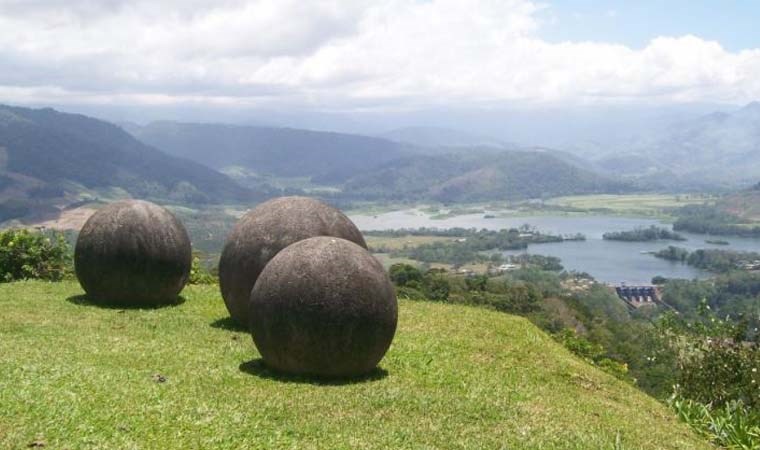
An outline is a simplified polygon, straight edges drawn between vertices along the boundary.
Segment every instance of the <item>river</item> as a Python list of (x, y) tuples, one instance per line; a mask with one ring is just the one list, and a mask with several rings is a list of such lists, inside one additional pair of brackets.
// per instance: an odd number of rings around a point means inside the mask
[[(374, 215), (352, 215), (351, 218), (361, 230), (378, 230), (427, 227), (448, 228), (458, 227), (496, 230), (518, 227), (527, 223), (542, 232), (562, 235), (580, 233), (586, 235), (586, 241), (571, 241), (531, 245), (525, 251), (507, 251), (506, 255), (524, 252), (559, 257), (567, 270), (587, 272), (599, 281), (610, 283), (648, 284), (654, 276), (659, 275), (668, 278), (707, 278), (710, 273), (679, 263), (664, 260), (647, 253), (673, 245), (693, 250), (701, 248), (721, 248), (742, 251), (760, 251), (760, 238), (718, 237), (681, 232), (688, 241), (623, 242), (602, 240), (604, 232), (629, 230), (654, 225), (671, 228), (671, 225), (652, 219), (597, 215), (570, 216), (560, 215), (511, 216), (499, 217), (497, 212), (487, 212), (498, 216), (486, 219), (483, 213), (464, 215), (443, 219), (432, 219), (430, 215), (417, 209), (410, 209)], [(708, 244), (704, 241), (711, 238), (728, 241), (731, 245), (725, 246)]]

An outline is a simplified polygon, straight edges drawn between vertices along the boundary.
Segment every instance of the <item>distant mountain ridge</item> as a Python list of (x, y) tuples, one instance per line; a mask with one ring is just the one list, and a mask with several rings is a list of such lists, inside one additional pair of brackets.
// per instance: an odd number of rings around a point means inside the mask
[(485, 153), (414, 156), (393, 161), (377, 170), (356, 175), (346, 183), (345, 191), (353, 195), (371, 198), (383, 195), (400, 200), (433, 200), (447, 203), (458, 202), (471, 202), (549, 197), (561, 195), (628, 192), (632, 189), (631, 185), (601, 175), (564, 160), (550, 151), (506, 151), (495, 153)]
[(408, 146), (380, 138), (340, 133), (314, 131), (299, 129), (236, 125), (163, 122), (154, 122), (142, 127), (130, 127), (130, 131), (135, 137), (172, 155), (185, 157), (217, 169), (233, 166), (241, 166), (258, 173), (263, 173), (286, 177), (312, 177), (326, 183), (341, 183), (359, 171), (375, 167), (407, 154)]
[(132, 197), (162, 199), (182, 202), (201, 203), (221, 201), (241, 201), (255, 197), (255, 193), (240, 186), (227, 176), (192, 161), (168, 155), (137, 140), (115, 125), (82, 115), (63, 113), (50, 109), (32, 109), (0, 105), (0, 203), (21, 203), (28, 201), (40, 202), (75, 195), (78, 189), (119, 189)]
[(672, 180), (678, 180), (681, 185), (692, 183), (732, 188), (753, 183), (760, 175), (760, 102), (753, 102), (733, 112), (716, 112), (693, 119), (676, 123), (657, 133), (639, 138), (620, 148), (616, 154), (605, 157), (596, 162), (606, 170), (616, 170), (625, 175), (668, 177)]
[[(107, 199), (127, 196), (179, 203), (253, 203), (273, 195), (314, 193), (338, 202), (377, 200), (472, 202), (550, 197), (559, 195), (622, 192), (632, 190), (630, 185), (593, 171), (587, 161), (567, 153), (544, 148), (514, 150), (471, 144), (461, 147), (439, 147), (423, 150), (417, 146), (374, 137), (286, 128), (209, 124), (157, 122), (144, 126), (125, 124), (130, 133), (112, 124), (82, 115), (62, 113), (51, 109), (34, 109), (0, 106), (0, 219), (17, 216), (26, 210), (77, 203), (84, 194)], [(215, 170), (226, 170), (234, 179)]]
[(381, 134), (380, 137), (396, 142), (408, 144), (426, 148), (447, 149), (459, 147), (473, 147), (499, 149), (517, 149), (516, 145), (491, 137), (478, 135), (454, 129), (438, 127), (406, 127), (395, 129)]
[(396, 200), (477, 201), (500, 199), (510, 199), (627, 190), (628, 186), (588, 170), (589, 162), (568, 153), (542, 148), (515, 150), (471, 143), (461, 147), (431, 147), (424, 150), (418, 145), (365, 136), (284, 128), (166, 122), (155, 122), (142, 127), (130, 127), (130, 131), (137, 137), (169, 153), (184, 156), (218, 169), (241, 166), (260, 175), (273, 175), (283, 177), (308, 177), (312, 183), (336, 186), (340, 191), (337, 196), (359, 200), (375, 200), (392, 198)]

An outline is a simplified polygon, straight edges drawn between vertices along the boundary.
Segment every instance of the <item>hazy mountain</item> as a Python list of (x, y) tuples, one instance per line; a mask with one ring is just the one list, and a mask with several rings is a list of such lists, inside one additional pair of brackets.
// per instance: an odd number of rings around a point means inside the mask
[(353, 195), (367, 198), (382, 197), (407, 200), (434, 200), (446, 202), (459, 202), (519, 199), (606, 192), (623, 192), (632, 189), (628, 185), (569, 163), (546, 151), (505, 151), (498, 153), (482, 153), (466, 155), (435, 155), (415, 156), (396, 160), (377, 170), (357, 175), (349, 180), (345, 190)]
[(514, 149), (515, 145), (494, 138), (473, 134), (458, 130), (448, 128), (432, 127), (406, 127), (395, 129), (382, 134), (381, 137), (397, 142), (411, 144), (419, 147), (439, 149), (443, 148), (462, 147), (481, 147), (497, 149)]
[(760, 177), (760, 103), (755, 102), (733, 112), (718, 112), (673, 124), (663, 131), (642, 137), (621, 148), (617, 155), (609, 156), (598, 161), (601, 166), (628, 175), (657, 175), (680, 178), (685, 182), (690, 181), (708, 183), (714, 186), (726, 186), (747, 185)]
[(117, 126), (81, 115), (61, 113), (51, 109), (33, 109), (5, 106), (0, 106), (0, 202), (11, 202), (17, 204), (26, 200), (39, 202), (57, 198), (71, 197), (82, 190), (107, 191), (116, 189), (134, 197), (163, 199), (186, 202), (238, 201), (251, 198), (252, 192), (239, 186), (230, 178), (198, 163), (168, 155), (137, 140)]
[[(364, 136), (293, 129), (213, 124), (191, 124), (168, 122), (156, 122), (143, 127), (129, 127), (135, 136), (172, 154), (185, 156), (213, 167), (230, 171), (229, 167), (243, 167), (258, 174), (285, 177), (307, 177), (314, 183), (339, 187), (342, 192), (339, 196), (357, 199), (395, 199), (404, 200), (427, 199), (450, 201), (474, 201), (538, 197), (563, 194), (617, 191), (628, 187), (592, 172), (588, 161), (565, 152), (542, 148), (533, 148), (522, 151), (506, 150), (486, 145), (475, 145), (476, 137), (463, 147), (434, 147), (434, 142), (454, 142), (445, 138), (453, 136), (443, 129), (440, 140), (434, 137), (436, 128), (424, 128), (430, 147), (420, 151), (421, 146)], [(466, 134), (454, 133), (463, 139)]]
[(185, 157), (217, 169), (239, 166), (260, 174), (268, 174), (285, 177), (310, 177), (324, 183), (339, 183), (351, 177), (354, 173), (381, 165), (406, 154), (407, 146), (389, 140), (365, 136), (287, 128), (166, 122), (155, 122), (143, 127), (133, 126), (129, 129), (137, 138), (170, 154)]

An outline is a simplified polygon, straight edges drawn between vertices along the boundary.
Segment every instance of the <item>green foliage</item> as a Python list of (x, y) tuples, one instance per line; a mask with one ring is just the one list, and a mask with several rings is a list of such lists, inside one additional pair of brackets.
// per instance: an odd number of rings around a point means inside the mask
[(421, 271), (415, 267), (408, 264), (398, 263), (392, 265), (389, 269), (389, 275), (393, 283), (401, 287), (411, 284), (415, 286), (419, 287), (423, 279), (423, 275)]
[(675, 213), (678, 218), (673, 225), (674, 230), (705, 234), (720, 235), (732, 235), (748, 237), (760, 237), (760, 226), (749, 226), (739, 217), (712, 205), (689, 205), (676, 210)]
[(546, 271), (554, 271), (558, 272), (564, 270), (564, 266), (563, 266), (559, 257), (531, 254), (521, 254), (519, 255), (515, 255), (510, 257), (511, 262), (526, 266), (533, 266)]
[(685, 263), (689, 255), (689, 251), (683, 248), (674, 246), (668, 246), (668, 247), (657, 252), (653, 254), (656, 257), (667, 260)]
[[(421, 236), (450, 237), (458, 239), (448, 241), (437, 241), (390, 251), (391, 256), (398, 258), (407, 258), (426, 263), (442, 263), (460, 266), (469, 263), (499, 263), (504, 259), (500, 253), (489, 254), (485, 252), (521, 249), (527, 248), (529, 244), (563, 241), (564, 237), (545, 234), (526, 226), (519, 229), (482, 230), (457, 228), (445, 230), (423, 228), (419, 229), (378, 231), (369, 232), (368, 235), (396, 237), (407, 236)], [(548, 270), (562, 270), (558, 259), (553, 260), (549, 257), (535, 257), (525, 256), (529, 259), (535, 258), (527, 263), (553, 267)], [(583, 237), (572, 237), (577, 240)]]
[(760, 308), (760, 274), (751, 272), (733, 271), (708, 280), (669, 280), (662, 288), (662, 297), (665, 302), (676, 309), (682, 318), (696, 322), (704, 319), (699, 313), (700, 308), (704, 305), (708, 306), (713, 313), (722, 318), (728, 317), (737, 320), (742, 316), (749, 324), (750, 328), (760, 327), (760, 321), (757, 316), (757, 312)]
[(465, 278), (465, 283), (467, 291), (477, 291), (486, 292), (488, 285), (488, 277), (484, 275), (476, 275)]
[(668, 402), (682, 421), (688, 424), (699, 433), (721, 448), (743, 450), (754, 450), (760, 448), (760, 417), (757, 412), (750, 410), (740, 401), (733, 401), (717, 407), (675, 396)]
[(397, 288), (397, 294), (400, 298), (404, 298), (481, 306), (500, 311), (524, 315), (536, 311), (539, 307), (542, 296), (540, 291), (535, 285), (512, 279), (491, 279), (484, 275), (479, 275), (464, 277), (454, 275), (440, 269), (433, 269), (423, 273), (412, 266), (405, 264), (394, 264), (389, 270), (391, 278)]
[(448, 300), (451, 289), (451, 285), (446, 275), (445, 271), (437, 270), (430, 270), (425, 275), (422, 285), (422, 290), (427, 298), (434, 301), (444, 301)]
[(603, 234), (603, 239), (608, 240), (635, 242), (643, 242), (661, 240), (673, 240), (682, 241), (687, 239), (681, 235), (665, 228), (659, 227), (653, 225), (647, 228), (637, 228), (631, 231), (609, 232)]
[(578, 335), (576, 331), (572, 329), (565, 329), (554, 336), (556, 340), (573, 353), (590, 363), (615, 376), (620, 379), (628, 381), (632, 381), (629, 374), (627, 364), (612, 360), (604, 355), (607, 353), (602, 345), (590, 342), (587, 338)]
[(453, 302), (486, 307), (499, 311), (515, 314), (526, 315), (537, 310), (540, 302), (542, 298), (540, 293), (533, 285), (522, 283), (517, 283), (505, 282), (503, 283), (494, 283), (488, 288), (475, 285), (471, 285), (473, 289), (464, 291), (456, 291), (456, 295), (452, 295)]
[(700, 249), (690, 252), (683, 248), (670, 246), (655, 253), (654, 256), (660, 258), (672, 261), (685, 263), (691, 266), (717, 273), (725, 273), (738, 270), (754, 269), (760, 261), (760, 254), (753, 252), (743, 252), (730, 250), (716, 249)]
[(71, 270), (71, 256), (69, 247), (64, 235), (57, 233), (44, 233), (22, 229), (9, 229), (0, 232), (0, 282), (7, 282), (25, 279), (39, 279), (55, 281), (63, 279)]
[(728, 250), (712, 249), (700, 249), (693, 252), (688, 256), (687, 263), (692, 266), (718, 273), (725, 273), (734, 270), (743, 269), (746, 265), (750, 265), (757, 261), (760, 261), (760, 254), (753, 252), (740, 252)]
[(214, 274), (203, 265), (201, 255), (198, 251), (193, 253), (191, 269), (188, 281), (189, 284), (206, 284), (206, 285), (219, 283), (218, 275)]
[(699, 314), (702, 320), (694, 321), (687, 321), (670, 313), (662, 318), (661, 326), (664, 334), (670, 338), (670, 344), (677, 353), (677, 394), (683, 398), (718, 407), (734, 401), (740, 401), (748, 408), (760, 413), (760, 342), (757, 333), (749, 329), (747, 320), (732, 320), (716, 318), (705, 299), (699, 304)]

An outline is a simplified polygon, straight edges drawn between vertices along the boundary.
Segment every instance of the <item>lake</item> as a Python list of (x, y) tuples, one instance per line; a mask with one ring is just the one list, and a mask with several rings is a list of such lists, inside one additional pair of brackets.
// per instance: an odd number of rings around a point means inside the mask
[(417, 209), (409, 209), (374, 215), (352, 215), (351, 218), (361, 230), (378, 230), (427, 227), (448, 228), (458, 227), (496, 230), (518, 227), (527, 223), (542, 232), (561, 235), (580, 233), (586, 235), (587, 241), (571, 241), (530, 245), (527, 250), (503, 252), (507, 255), (522, 253), (538, 254), (559, 257), (567, 270), (588, 272), (599, 281), (610, 283), (648, 284), (654, 276), (659, 275), (669, 278), (707, 278), (710, 273), (681, 264), (657, 258), (646, 252), (654, 252), (671, 245), (694, 250), (702, 248), (718, 248), (760, 252), (760, 239), (720, 236), (721, 240), (729, 241), (730, 245), (726, 246), (707, 244), (704, 240), (716, 237), (686, 233), (681, 233), (688, 241), (623, 242), (602, 240), (604, 232), (629, 230), (654, 225), (671, 228), (671, 225), (652, 219), (597, 215), (570, 216), (560, 215), (515, 216), (497, 217), (499, 212), (486, 212), (497, 216), (486, 220), (483, 213), (464, 215), (443, 219), (431, 219), (430, 215)]

